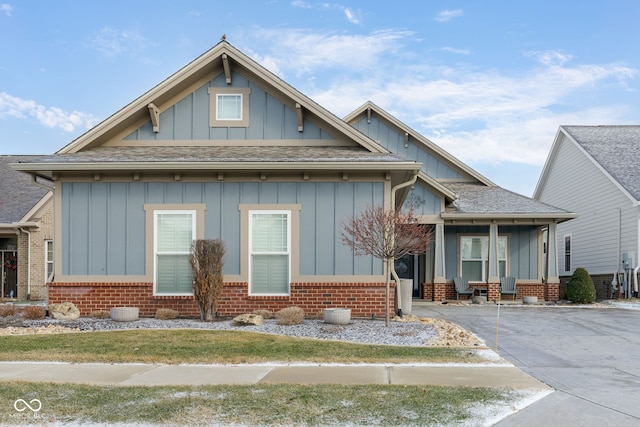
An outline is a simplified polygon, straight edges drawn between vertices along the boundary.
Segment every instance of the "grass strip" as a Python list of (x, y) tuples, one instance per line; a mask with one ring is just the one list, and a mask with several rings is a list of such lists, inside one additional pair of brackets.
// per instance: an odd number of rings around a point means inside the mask
[(192, 363), (229, 363), (227, 364), (301, 361), (308, 362), (358, 363), (457, 362), (483, 362), (484, 360), (468, 349), (452, 348), (412, 347), (360, 344), (283, 336), (249, 332), (197, 330), (128, 330), (101, 332), (88, 332), (42, 335), (16, 335), (0, 336), (0, 361), (54, 361), (84, 363), (162, 363), (169, 364)]
[[(304, 426), (343, 425), (410, 426), (459, 425), (476, 419), (479, 405), (509, 405), (515, 398), (514, 392), (507, 390), (459, 387), (369, 385), (360, 386), (279, 384), (275, 385), (176, 387), (106, 387), (64, 384), (9, 382), (0, 384), (0, 424), (7, 425), (50, 423), (68, 424), (101, 423), (129, 425), (139, 423), (157, 425), (219, 425)], [(17, 398), (29, 403), (38, 398), (42, 408), (37, 412), (27, 410), (20, 412), (13, 407)]]

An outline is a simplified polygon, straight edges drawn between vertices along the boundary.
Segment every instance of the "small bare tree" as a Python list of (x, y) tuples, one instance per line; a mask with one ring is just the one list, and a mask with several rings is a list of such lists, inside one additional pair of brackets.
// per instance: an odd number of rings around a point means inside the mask
[(194, 298), (198, 305), (200, 310), (200, 316), (202, 321), (212, 321), (216, 312), (218, 299), (223, 287), (223, 259), (225, 252), (225, 246), (223, 240), (195, 240), (192, 245), (192, 249), (189, 258), (193, 274), (193, 288)]
[(393, 270), (393, 262), (409, 254), (416, 255), (426, 253), (430, 241), (432, 237), (432, 228), (423, 224), (418, 224), (418, 219), (411, 208), (405, 213), (393, 210), (386, 211), (381, 207), (376, 207), (369, 205), (362, 210), (358, 215), (348, 218), (342, 225), (340, 236), (343, 243), (351, 248), (356, 255), (371, 255), (384, 261), (386, 272), (385, 318), (387, 327), (389, 326), (390, 296), (390, 275)]

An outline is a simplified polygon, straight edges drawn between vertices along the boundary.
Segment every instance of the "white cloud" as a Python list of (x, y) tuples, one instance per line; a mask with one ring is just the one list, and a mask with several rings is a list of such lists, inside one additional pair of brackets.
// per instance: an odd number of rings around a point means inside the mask
[(434, 19), (435, 20), (439, 22), (447, 22), (454, 18), (458, 17), (463, 15), (463, 10), (461, 9), (457, 9), (455, 10), (443, 10), (439, 12), (438, 13)]
[(89, 43), (90, 47), (94, 49), (108, 57), (115, 57), (124, 53), (137, 54), (141, 52), (146, 47), (147, 43), (146, 39), (134, 31), (120, 30), (105, 26), (100, 31)]
[[(525, 57), (534, 59), (528, 71), (502, 72), (458, 64), (454, 67), (436, 66), (429, 55), (414, 55), (406, 62), (402, 55), (412, 55), (401, 47), (413, 33), (387, 30), (364, 35), (322, 34), (299, 31), (284, 33), (260, 32), (260, 37), (272, 45), (258, 61), (281, 74), (293, 73), (304, 82), (299, 89), (338, 116), (344, 116), (368, 100), (373, 101), (465, 162), (513, 162), (539, 166), (543, 164), (558, 126), (565, 124), (609, 124), (627, 121), (634, 113), (602, 97), (613, 90), (625, 92), (627, 82), (637, 77), (639, 70), (619, 64), (576, 64), (570, 55), (555, 51), (526, 53)], [(581, 96), (602, 98), (596, 109), (575, 101)]]
[(13, 9), (11, 5), (9, 4), (0, 4), (0, 12), (4, 12), (7, 16), (11, 16)]
[(355, 12), (354, 12), (349, 8), (344, 8), (344, 12), (346, 17), (349, 22), (354, 24), (358, 24), (360, 23), (360, 19), (356, 16)]
[(366, 35), (357, 35), (334, 33), (316, 33), (304, 30), (294, 30), (286, 31), (266, 29), (257, 29), (253, 37), (270, 46), (266, 55), (252, 54), (255, 59), (274, 73), (284, 76), (291, 71), (299, 76), (310, 73), (321, 73), (329, 69), (340, 69), (339, 75), (347, 75), (351, 72), (361, 72), (377, 66), (393, 51), (398, 48), (398, 42), (414, 33), (406, 31), (386, 30), (379, 31)]
[(0, 95), (0, 119), (10, 117), (23, 119), (29, 116), (34, 117), (41, 124), (46, 127), (53, 128), (59, 128), (66, 132), (72, 132), (79, 128), (82, 129), (89, 129), (99, 122), (98, 118), (90, 114), (76, 111), (68, 112), (56, 107), (46, 107), (38, 104), (32, 100), (25, 100), (2, 92)]
[(465, 55), (469, 55), (470, 53), (470, 51), (465, 49), (460, 49), (446, 46), (441, 48), (442, 51), (456, 54)]
[(291, 3), (292, 6), (295, 7), (309, 9), (313, 8), (312, 7), (308, 2), (301, 0), (293, 0)]

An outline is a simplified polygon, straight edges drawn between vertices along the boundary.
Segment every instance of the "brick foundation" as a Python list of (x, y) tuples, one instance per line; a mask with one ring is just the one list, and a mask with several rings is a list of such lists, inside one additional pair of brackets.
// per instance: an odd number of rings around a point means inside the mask
[[(515, 299), (522, 299), (523, 296), (537, 296), (539, 301), (555, 301), (559, 300), (560, 284), (528, 283), (517, 283), (518, 292)], [(423, 299), (430, 301), (435, 301), (456, 300), (455, 284), (452, 281), (447, 283), (425, 283), (423, 286)], [(468, 286), (472, 289), (476, 287), (483, 289), (487, 289), (487, 297), (488, 301), (493, 301), (498, 299), (500, 284), (498, 283), (483, 285), (476, 285), (472, 283)], [(460, 299), (466, 299), (471, 297), (464, 295)], [(504, 297), (508, 299), (513, 297), (509, 295)]]
[[(226, 283), (220, 296), (217, 309), (221, 316), (232, 316), (260, 309), (265, 309), (274, 312), (289, 306), (300, 306), (308, 316), (320, 315), (324, 308), (339, 307), (351, 308), (352, 317), (370, 317), (374, 314), (383, 318), (385, 311), (385, 283), (292, 283), (290, 296), (248, 296), (248, 285), (244, 283)], [(49, 304), (56, 304), (69, 301), (75, 304), (84, 316), (98, 310), (108, 310), (113, 307), (131, 306), (139, 308), (141, 316), (146, 317), (154, 316), (157, 309), (168, 308), (176, 310), (184, 317), (199, 317), (199, 309), (192, 296), (153, 296), (153, 283), (49, 283)], [(390, 314), (395, 313), (395, 284), (391, 283), (390, 293)]]

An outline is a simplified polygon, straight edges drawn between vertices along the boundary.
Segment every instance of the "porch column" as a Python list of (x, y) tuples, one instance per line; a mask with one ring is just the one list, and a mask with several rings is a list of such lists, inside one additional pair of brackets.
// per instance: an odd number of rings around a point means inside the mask
[(488, 274), (487, 283), (499, 283), (498, 253), (498, 228), (497, 224), (491, 224), (489, 231), (489, 246), (488, 248), (489, 252), (488, 257)]
[(559, 283), (558, 265), (557, 260), (558, 255), (557, 246), (557, 224), (553, 223), (548, 225), (547, 240), (547, 251), (546, 258), (547, 272), (546, 270), (547, 283)]
[(444, 224), (435, 224), (435, 235), (434, 239), (435, 243), (434, 248), (434, 274), (433, 283), (446, 283), (445, 253), (444, 234)]
[(444, 223), (440, 223), (435, 225), (434, 230), (435, 230), (434, 243), (434, 254), (433, 258), (434, 266), (434, 270), (432, 282), (432, 301), (442, 301), (446, 300), (447, 290), (446, 278), (445, 257), (444, 230)]

